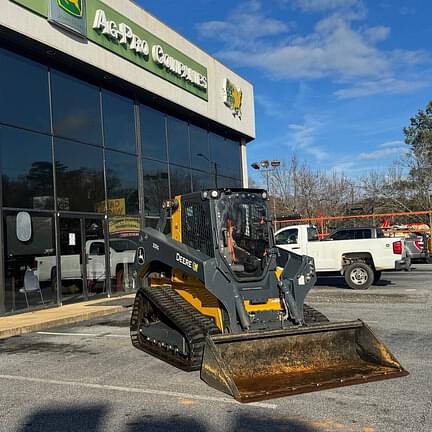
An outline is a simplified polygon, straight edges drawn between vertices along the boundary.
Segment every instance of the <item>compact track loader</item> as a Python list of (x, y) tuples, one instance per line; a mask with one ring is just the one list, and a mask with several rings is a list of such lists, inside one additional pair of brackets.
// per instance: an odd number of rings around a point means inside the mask
[[(215, 189), (179, 196), (163, 203), (164, 211), (156, 229), (146, 228), (141, 232), (136, 255), (136, 278), (138, 287), (131, 318), (131, 339), (135, 347), (187, 371), (200, 370), (203, 381), (243, 402), (247, 402), (403, 376), (408, 374), (391, 353), (362, 321), (330, 323), (324, 315), (304, 303), (305, 297), (316, 281), (313, 259), (278, 249), (274, 244), (271, 223), (268, 218), (267, 194), (264, 190), (241, 189)], [(167, 230), (168, 221), (172, 229)]]

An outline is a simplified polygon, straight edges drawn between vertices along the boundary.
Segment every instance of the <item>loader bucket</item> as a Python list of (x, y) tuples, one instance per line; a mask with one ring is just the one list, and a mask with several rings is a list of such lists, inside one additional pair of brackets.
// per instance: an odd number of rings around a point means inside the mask
[(209, 385), (232, 396), (240, 402), (250, 402), (363, 383), (409, 375), (387, 348), (377, 339), (368, 326), (361, 321), (340, 323), (327, 323), (315, 326), (283, 330), (277, 330), (229, 335), (215, 335), (207, 337), (201, 369), (201, 378)]

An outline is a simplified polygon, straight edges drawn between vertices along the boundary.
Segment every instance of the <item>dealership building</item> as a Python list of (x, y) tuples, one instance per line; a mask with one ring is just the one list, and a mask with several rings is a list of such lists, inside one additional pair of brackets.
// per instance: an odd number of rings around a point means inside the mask
[(246, 144), (256, 136), (252, 85), (134, 3), (128, 0), (0, 0), (0, 168), (1, 172), (0, 205), (0, 315), (10, 314), (134, 290), (130, 268), (134, 254), (134, 239), (142, 226), (156, 226), (163, 199), (206, 188), (247, 186)]

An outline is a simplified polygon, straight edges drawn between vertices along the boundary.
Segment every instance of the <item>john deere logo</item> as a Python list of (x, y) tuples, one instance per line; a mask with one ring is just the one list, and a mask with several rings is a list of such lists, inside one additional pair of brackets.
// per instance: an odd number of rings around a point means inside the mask
[(83, 9), (82, 0), (57, 0), (58, 5), (67, 12), (72, 15), (78, 17), (82, 17), (83, 15)]
[(224, 102), (226, 106), (230, 108), (234, 116), (241, 119), (242, 111), (243, 93), (240, 88), (236, 88), (232, 82), (225, 78), (224, 87), (224, 94), (225, 98)]
[(85, 38), (87, 37), (86, 8), (86, 0), (50, 0), (49, 13), (48, 18), (49, 22), (62, 28), (73, 32), (77, 35)]

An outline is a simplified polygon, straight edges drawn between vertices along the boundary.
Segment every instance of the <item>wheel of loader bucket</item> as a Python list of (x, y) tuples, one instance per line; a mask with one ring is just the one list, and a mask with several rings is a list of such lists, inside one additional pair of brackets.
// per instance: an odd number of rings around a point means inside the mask
[(306, 304), (304, 304), (304, 308), (303, 308), (305, 324), (310, 325), (317, 325), (322, 323), (329, 322), (329, 319), (323, 314), (314, 308)]
[(374, 273), (370, 266), (365, 263), (361, 262), (354, 262), (347, 266), (345, 270), (344, 277), (347, 284), (351, 289), (356, 289), (365, 290), (369, 288), (373, 282), (374, 278)]

